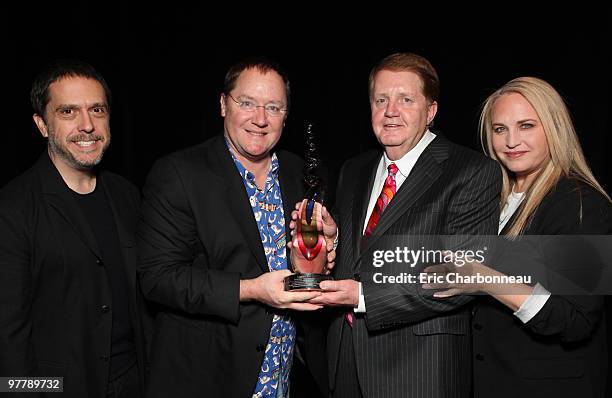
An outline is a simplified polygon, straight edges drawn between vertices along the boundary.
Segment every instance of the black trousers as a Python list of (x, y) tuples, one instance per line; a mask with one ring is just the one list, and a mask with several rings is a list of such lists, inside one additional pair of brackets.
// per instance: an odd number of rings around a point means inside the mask
[(342, 336), (339, 355), (339, 362), (336, 374), (335, 389), (331, 395), (334, 398), (363, 398), (358, 378), (352, 334), (352, 329), (346, 321), (342, 329)]
[(142, 396), (139, 385), (138, 376), (138, 368), (136, 363), (118, 377), (108, 383), (106, 396), (109, 398), (141, 398)]

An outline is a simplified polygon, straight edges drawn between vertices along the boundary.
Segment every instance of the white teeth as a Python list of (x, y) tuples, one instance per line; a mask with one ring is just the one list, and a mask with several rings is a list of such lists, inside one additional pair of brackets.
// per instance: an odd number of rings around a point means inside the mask
[(94, 141), (77, 141), (76, 144), (82, 147), (88, 147), (94, 144), (96, 142)]

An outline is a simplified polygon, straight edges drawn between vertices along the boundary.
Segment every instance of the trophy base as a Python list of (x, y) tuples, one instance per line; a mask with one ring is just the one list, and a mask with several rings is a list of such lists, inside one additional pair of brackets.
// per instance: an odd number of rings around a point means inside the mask
[(284, 291), (314, 291), (321, 290), (319, 284), (321, 281), (328, 280), (334, 280), (331, 276), (321, 274), (311, 273), (299, 273), (288, 276), (284, 280)]

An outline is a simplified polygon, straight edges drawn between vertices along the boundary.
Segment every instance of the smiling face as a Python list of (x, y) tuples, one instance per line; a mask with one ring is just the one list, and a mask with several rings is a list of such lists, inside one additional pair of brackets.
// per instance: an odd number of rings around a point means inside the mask
[(434, 118), (437, 111), (437, 103), (428, 101), (423, 92), (423, 83), (421, 79), (416, 73), (409, 71), (393, 71), (384, 69), (376, 74), (373, 83), (370, 101), (371, 107), (371, 120), (374, 134), (385, 150), (391, 160), (398, 160), (417, 144)]
[(550, 156), (546, 135), (540, 119), (531, 104), (521, 95), (517, 93), (509, 93), (501, 95), (494, 103), (491, 111), (492, 131), (491, 143), (497, 157), (508, 170), (514, 175), (517, 185), (515, 190), (521, 192), (526, 190), (549, 160)]
[(104, 89), (100, 83), (92, 79), (81, 77), (65, 77), (49, 85), (49, 101), (46, 106), (44, 120), (41, 115), (34, 115), (34, 120), (39, 130), (44, 137), (48, 137), (48, 149), (51, 159), (54, 163), (61, 162), (68, 167), (79, 170), (89, 170), (99, 163), (110, 143), (110, 135), (108, 105)]
[[(274, 71), (263, 73), (254, 67), (243, 71), (238, 78), (232, 91), (228, 95), (222, 94), (220, 99), (221, 107), (221, 114), (224, 118), (224, 129), (231, 146), (239, 160), (247, 163), (258, 163), (267, 159), (271, 150), (280, 139), (286, 116), (286, 112), (276, 116), (270, 116), (263, 107), (271, 104), (285, 110), (287, 103), (285, 87), (282, 77)], [(257, 106), (253, 111), (242, 109), (236, 101), (241, 102), (249, 101)]]

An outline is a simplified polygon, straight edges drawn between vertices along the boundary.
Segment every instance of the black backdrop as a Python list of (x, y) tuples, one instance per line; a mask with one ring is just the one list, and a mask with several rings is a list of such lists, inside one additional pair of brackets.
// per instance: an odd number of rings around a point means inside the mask
[(369, 70), (379, 59), (395, 51), (412, 51), (429, 58), (441, 77), (441, 97), (435, 128), (456, 142), (478, 149), (477, 120), (481, 103), (489, 93), (514, 77), (530, 74), (547, 80), (561, 92), (570, 106), (586, 156), (597, 176), (609, 192), (612, 183), (606, 162), (609, 140), (609, 31), (606, 13), (594, 10), (584, 17), (588, 24), (579, 27), (579, 12), (564, 20), (545, 14), (494, 15), (490, 17), (461, 17), (460, 22), (416, 22), (423, 17), (392, 10), (375, 10), (386, 18), (349, 17), (342, 13), (317, 14), (299, 9), (286, 17), (271, 16), (267, 12), (271, 5), (260, 4), (240, 19), (229, 12), (240, 5), (227, 2), (224, 13), (213, 13), (206, 8), (96, 4), (49, 4), (45, 10), (6, 13), (8, 30), (4, 36), (9, 50), (3, 66), (10, 68), (3, 78), (5, 112), (0, 169), (0, 186), (28, 167), (45, 147), (32, 121), (28, 94), (33, 77), (46, 62), (59, 57), (76, 57), (90, 62), (106, 76), (115, 97), (111, 123), (113, 143), (103, 163), (141, 186), (153, 161), (161, 155), (194, 144), (222, 131), (218, 100), (226, 68), (245, 55), (265, 55), (279, 61), (289, 72), (293, 90), (291, 111), (279, 146), (302, 153), (305, 121), (314, 121), (331, 175), (331, 184), (343, 160), (377, 144), (370, 130), (367, 82)]
[[(594, 172), (609, 193), (612, 188), (608, 160), (610, 144), (610, 23), (608, 11), (592, 9), (582, 13), (573, 8), (561, 18), (550, 10), (538, 12), (515, 5), (489, 15), (468, 16), (473, 11), (432, 4), (424, 10), (400, 10), (391, 2), (371, 3), (369, 12), (356, 14), (355, 5), (336, 12), (311, 10), (304, 4), (276, 3), (251, 3), (251, 9), (237, 17), (241, 4), (228, 1), (214, 4), (216, 10), (172, 4), (138, 6), (129, 4), (54, 2), (41, 9), (39, 5), (22, 1), (22, 11), (3, 9), (1, 14), (3, 57), (2, 67), (3, 109), (0, 166), (0, 186), (29, 167), (46, 147), (32, 121), (28, 94), (33, 77), (44, 64), (58, 57), (76, 57), (92, 63), (108, 79), (114, 98), (111, 126), (113, 142), (103, 164), (141, 186), (156, 157), (200, 142), (223, 131), (218, 102), (225, 70), (235, 61), (247, 55), (264, 55), (277, 60), (289, 71), (292, 87), (292, 108), (279, 146), (301, 154), (305, 121), (314, 121), (330, 173), (331, 186), (344, 159), (377, 145), (370, 130), (367, 79), (371, 66), (389, 53), (411, 50), (430, 59), (441, 77), (441, 99), (435, 128), (453, 141), (478, 149), (477, 122), (480, 105), (489, 93), (514, 77), (531, 74), (549, 81), (564, 96), (572, 112), (585, 154)], [(286, 9), (286, 16), (273, 15), (271, 9)]]

